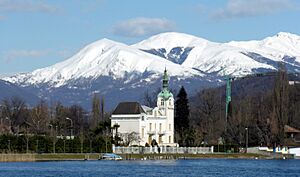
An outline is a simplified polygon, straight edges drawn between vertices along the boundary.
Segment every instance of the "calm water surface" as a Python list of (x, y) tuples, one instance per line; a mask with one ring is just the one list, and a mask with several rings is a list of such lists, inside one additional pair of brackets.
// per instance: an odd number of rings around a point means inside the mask
[(153, 161), (76, 161), (54, 162), (30, 162), (22, 163), (24, 162), (10, 163), (0, 163), (0, 176), (9, 177), (28, 176), (43, 176), (50, 177), (55, 176), (72, 177), (79, 176), (83, 177), (88, 176), (190, 176), (240, 176), (273, 176), (271, 177), (280, 176), (300, 176), (300, 160), (244, 160), (222, 159), (203, 159), (199, 160)]

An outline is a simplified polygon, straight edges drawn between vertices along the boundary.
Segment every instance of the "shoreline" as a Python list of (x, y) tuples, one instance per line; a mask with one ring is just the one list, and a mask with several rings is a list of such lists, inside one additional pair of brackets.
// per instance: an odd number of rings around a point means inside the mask
[[(293, 159), (293, 155), (288, 155), (270, 156), (261, 154), (249, 153), (215, 153), (211, 154), (118, 154), (125, 160), (174, 160), (207, 159), (247, 159), (251, 160), (266, 159)], [(56, 154), (0, 154), (0, 163), (3, 162), (34, 162), (57, 161), (85, 161), (98, 160), (102, 157), (100, 153), (81, 153), (76, 154), (70, 153), (58, 153)]]

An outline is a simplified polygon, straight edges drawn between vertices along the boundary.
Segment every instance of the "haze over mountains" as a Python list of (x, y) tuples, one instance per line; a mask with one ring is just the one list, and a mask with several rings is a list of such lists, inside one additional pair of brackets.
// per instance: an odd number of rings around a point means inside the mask
[[(234, 41), (226, 43), (218, 43), (187, 34), (171, 32), (159, 34), (133, 45), (128, 45), (107, 39), (103, 39), (95, 42), (85, 47), (72, 57), (64, 61), (48, 67), (36, 70), (32, 72), (3, 78), (4, 80), (14, 84), (27, 93), (33, 94), (43, 99), (53, 102), (59, 101), (66, 105), (79, 104), (87, 108), (91, 105), (91, 99), (94, 92), (105, 97), (107, 109), (112, 109), (119, 101), (141, 101), (146, 90), (151, 92), (157, 90), (161, 85), (161, 80), (164, 69), (166, 68), (171, 78), (170, 84), (173, 89), (177, 89), (182, 85), (186, 87), (189, 94), (193, 94), (198, 90), (208, 87), (217, 86), (223, 84), (223, 79), (225, 75), (242, 76), (249, 74), (261, 72), (265, 72), (277, 70), (279, 61), (284, 62), (289, 72), (300, 72), (300, 37), (296, 35), (282, 32), (259, 41), (244, 41), (240, 42)], [(1, 90), (0, 98), (4, 97), (5, 90)]]

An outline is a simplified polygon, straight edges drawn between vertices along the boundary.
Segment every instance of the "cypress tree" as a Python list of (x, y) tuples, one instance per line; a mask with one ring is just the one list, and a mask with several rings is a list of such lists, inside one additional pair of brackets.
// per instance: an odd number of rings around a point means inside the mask
[(177, 96), (175, 103), (175, 118), (174, 116), (175, 131), (178, 136), (177, 142), (182, 145), (185, 141), (185, 135), (189, 128), (189, 111), (190, 113), (189, 106), (189, 102), (187, 96), (187, 94), (183, 86), (182, 86)]
[(91, 128), (93, 129), (97, 127), (100, 122), (101, 111), (100, 106), (100, 99), (98, 95), (96, 94), (93, 95), (92, 108), (92, 123)]

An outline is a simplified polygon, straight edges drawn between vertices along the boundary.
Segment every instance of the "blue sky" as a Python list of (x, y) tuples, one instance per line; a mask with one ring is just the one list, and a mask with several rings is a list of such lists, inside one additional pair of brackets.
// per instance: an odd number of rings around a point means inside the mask
[(128, 44), (132, 44), (160, 32), (173, 31), (186, 33), (217, 42), (225, 42), (233, 40), (239, 40), (262, 39), (268, 36), (272, 36), (281, 31), (288, 32), (300, 35), (300, 1), (296, 0), (201, 0), (154, 0), (148, 1), (136, 0), (25, 0), (0, 0), (0, 77), (16, 73), (29, 71), (54, 64), (71, 56), (87, 44), (103, 38), (107, 38)]

